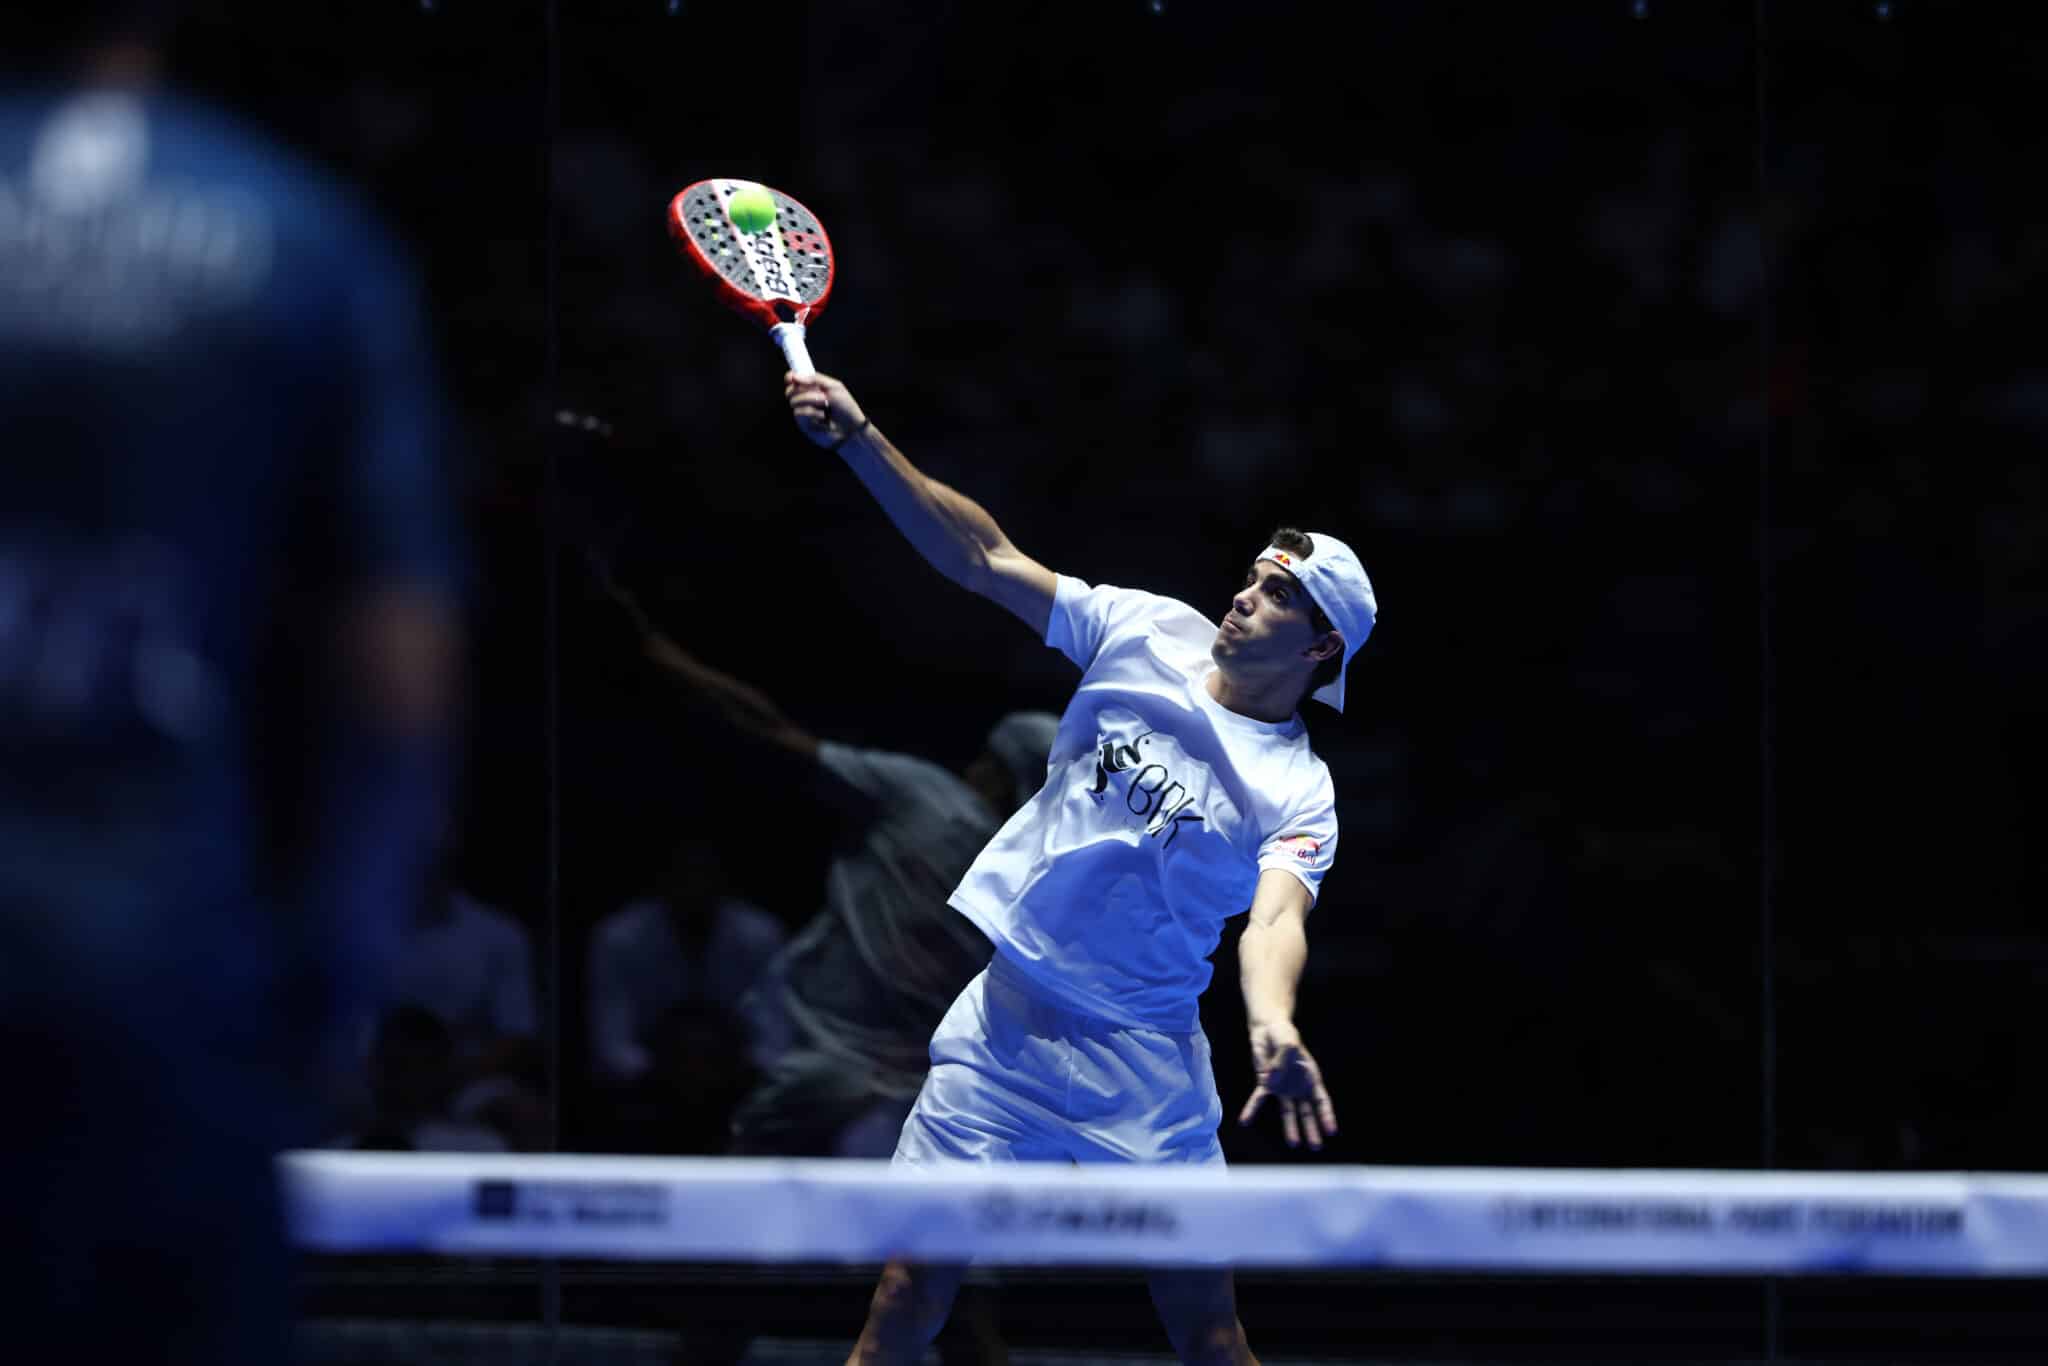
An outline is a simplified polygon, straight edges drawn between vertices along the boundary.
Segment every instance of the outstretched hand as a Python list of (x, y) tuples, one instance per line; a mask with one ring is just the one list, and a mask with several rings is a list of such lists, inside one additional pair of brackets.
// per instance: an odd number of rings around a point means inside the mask
[(785, 395), (800, 431), (816, 445), (829, 448), (865, 423), (866, 417), (842, 381), (822, 373), (800, 378), (792, 372), (785, 372)]
[(1252, 1062), (1257, 1085), (1240, 1114), (1239, 1124), (1249, 1124), (1269, 1096), (1280, 1111), (1283, 1136), (1289, 1147), (1299, 1146), (1304, 1137), (1310, 1148), (1320, 1150), (1324, 1137), (1337, 1131), (1334, 1107), (1317, 1064), (1290, 1021), (1254, 1024), (1251, 1029)]

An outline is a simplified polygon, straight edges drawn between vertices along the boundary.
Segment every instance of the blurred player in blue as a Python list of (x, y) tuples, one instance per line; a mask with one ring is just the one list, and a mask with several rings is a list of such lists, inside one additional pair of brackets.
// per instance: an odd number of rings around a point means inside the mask
[(0, 306), (0, 1015), (17, 1080), (9, 1146), (10, 1350), (22, 1359), (252, 1363), (289, 1359), (288, 1261), (273, 1154), (315, 1136), (304, 1082), (342, 1017), (376, 992), (445, 793), (461, 654), (455, 506), (440, 466), (426, 339), (400, 252), (348, 193), (226, 116), (157, 82), (159, 15), (84, 1), (0, 20)]

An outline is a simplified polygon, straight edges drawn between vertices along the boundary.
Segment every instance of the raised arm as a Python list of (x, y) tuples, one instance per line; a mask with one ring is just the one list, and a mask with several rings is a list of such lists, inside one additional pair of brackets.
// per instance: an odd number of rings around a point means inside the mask
[(643, 654), (698, 705), (714, 713), (735, 730), (807, 760), (817, 759), (819, 744), (817, 737), (788, 717), (773, 700), (754, 686), (708, 665), (657, 628), (634, 596), (617, 583), (602, 560), (592, 555), (591, 565), (605, 591), (626, 610), (639, 634)]
[(1049, 623), (1056, 585), (1055, 573), (1018, 550), (980, 504), (920, 471), (870, 422), (843, 383), (823, 373), (800, 379), (792, 374), (785, 377), (785, 394), (800, 429), (815, 444), (838, 453), (909, 542), (935, 569), (957, 584), (1004, 607), (1043, 638)]

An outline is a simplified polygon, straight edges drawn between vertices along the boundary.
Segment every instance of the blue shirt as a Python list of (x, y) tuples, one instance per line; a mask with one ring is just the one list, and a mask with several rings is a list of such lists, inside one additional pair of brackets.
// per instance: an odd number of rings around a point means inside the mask
[(281, 963), (306, 954), (323, 961), (334, 992), (363, 990), (395, 936), (412, 844), (442, 776), (438, 756), (353, 745), (330, 701), (342, 691), (316, 652), (343, 605), (372, 584), (452, 591), (459, 548), (426, 331), (404, 254), (345, 188), (219, 113), (173, 95), (53, 91), (0, 97), (0, 828), (0, 930), (21, 947), (16, 972), (56, 971), (91, 998), (149, 998), (206, 1011), (275, 998)]

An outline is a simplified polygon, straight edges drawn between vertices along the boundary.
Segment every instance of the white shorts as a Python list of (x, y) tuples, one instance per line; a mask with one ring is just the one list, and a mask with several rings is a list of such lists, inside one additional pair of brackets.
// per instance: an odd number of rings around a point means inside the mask
[(1130, 1027), (1081, 1013), (1047, 999), (998, 954), (955, 1000), (933, 1036), (929, 1052), (931, 1068), (897, 1141), (892, 1161), (898, 1164), (1025, 1161), (1096, 1162), (1154, 1162), (1221, 1165), (1224, 1159), (1218, 1135), (1223, 1110), (1214, 1082), (1209, 1043), (1199, 1028), (1185, 1034)]

